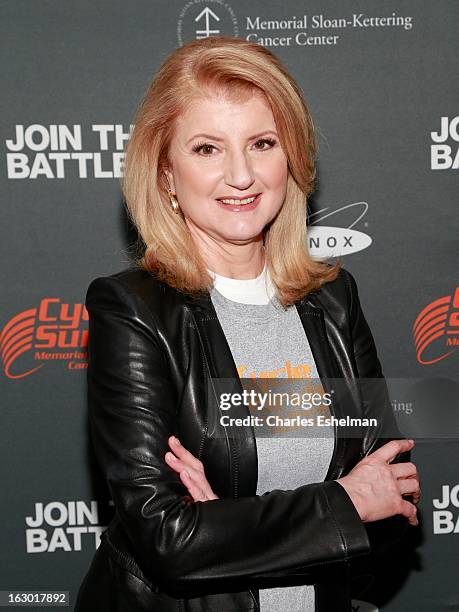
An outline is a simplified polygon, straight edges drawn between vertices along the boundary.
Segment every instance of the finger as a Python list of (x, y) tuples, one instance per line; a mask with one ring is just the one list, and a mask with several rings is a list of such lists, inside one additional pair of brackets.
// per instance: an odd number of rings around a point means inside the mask
[(194, 470), (186, 468), (190, 478), (193, 482), (202, 492), (206, 499), (214, 499), (215, 496), (210, 485), (205, 476), (201, 472), (197, 472)]
[(206, 495), (201, 489), (191, 478), (189, 474), (186, 470), (180, 471), (180, 477), (183, 483), (187, 488), (191, 496), (193, 497), (194, 501), (206, 501)]
[(417, 509), (415, 505), (410, 502), (406, 500), (402, 500), (400, 514), (406, 516), (408, 520), (411, 525), (416, 526), (420, 523), (417, 518)]
[[(174, 467), (179, 466), (181, 470), (186, 467), (190, 470), (196, 471), (195, 463), (190, 461), (189, 458), (181, 459), (175, 454), (173, 452), (169, 452), (164, 456), (171, 460), (170, 465), (173, 465)], [(177, 451), (174, 447), (174, 452), (177, 453)]]
[(413, 478), (417, 477), (417, 469), (415, 464), (411, 462), (402, 462), (400, 463), (390, 464), (389, 467), (394, 477), (399, 478)]
[(188, 467), (172, 453), (171, 452), (167, 452), (164, 457), (169, 466), (173, 468), (175, 471), (179, 472), (183, 470)]
[(419, 490), (418, 491), (414, 493), (413, 503), (418, 504), (420, 500), (421, 496), (420, 482), (418, 474), (415, 475), (408, 478), (415, 478), (417, 481), (419, 486)]
[(414, 447), (414, 441), (410, 439), (403, 439), (399, 440), (392, 440), (388, 442), (382, 446), (372, 453), (368, 455), (370, 457), (380, 459), (384, 461), (389, 462), (393, 460), (399, 453), (410, 450)]
[(414, 504), (418, 505), (421, 499), (421, 491), (420, 487), (416, 487), (414, 491), (402, 492), (402, 495), (405, 496), (407, 495), (411, 497), (410, 501)]
[(189, 465), (193, 467), (199, 471), (203, 468), (202, 462), (198, 459), (189, 451), (182, 445), (176, 437), (172, 436), (169, 439), (169, 443), (175, 454), (182, 460)]
[(420, 497), (420, 486), (418, 481), (414, 479), (410, 478), (408, 479), (400, 479), (398, 482), (399, 490), (401, 495), (409, 494), (413, 494)]
[(165, 454), (166, 462), (180, 475), (185, 469), (188, 473), (189, 477), (195, 488), (194, 490), (199, 489), (206, 498), (207, 499), (217, 499), (205, 476), (201, 472), (197, 472), (194, 468), (190, 468), (186, 463), (180, 460), (172, 453), (170, 452)]
[(407, 477), (408, 479), (417, 481), (417, 489), (413, 494), (413, 498), (412, 502), (417, 505), (420, 501), (421, 496), (420, 483), (419, 476), (417, 472), (416, 473)]
[(180, 473), (186, 469), (190, 477), (193, 480), (197, 486), (201, 486), (201, 488), (204, 488), (205, 482), (205, 478), (202, 473), (198, 472), (192, 467), (176, 457), (173, 453), (169, 452), (165, 455), (166, 462), (178, 473)]

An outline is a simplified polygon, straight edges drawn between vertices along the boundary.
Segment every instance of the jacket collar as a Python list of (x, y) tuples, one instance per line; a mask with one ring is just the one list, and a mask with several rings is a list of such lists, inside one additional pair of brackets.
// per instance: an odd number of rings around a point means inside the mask
[[(209, 369), (210, 379), (229, 378), (235, 381), (235, 391), (241, 393), (243, 389), (232, 354), (208, 291), (197, 295), (185, 294), (185, 302), (191, 312), (196, 324)], [(295, 304), (298, 313), (310, 345), (319, 375), (327, 391), (326, 379), (338, 378), (342, 376), (337, 363), (333, 356), (327, 337), (323, 309), (317, 305), (315, 294), (311, 293)], [(229, 439), (235, 453), (244, 469), (233, 469), (232, 493), (235, 497), (255, 494), (257, 484), (258, 472), (256, 442), (253, 427), (248, 425), (237, 429), (239, 435)], [(340, 468), (346, 442), (344, 438), (338, 438), (326, 480), (335, 478)], [(232, 417), (243, 418), (250, 415), (248, 408), (244, 405), (232, 407)], [(331, 409), (333, 415), (340, 416), (345, 412), (334, 400)]]

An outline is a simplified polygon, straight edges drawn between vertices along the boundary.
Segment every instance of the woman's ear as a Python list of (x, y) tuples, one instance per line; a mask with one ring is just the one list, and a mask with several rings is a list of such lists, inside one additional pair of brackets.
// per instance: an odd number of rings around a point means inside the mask
[(173, 174), (170, 170), (169, 168), (164, 168), (164, 173), (166, 177), (166, 182), (174, 195), (176, 192), (175, 187), (175, 183), (173, 178)]

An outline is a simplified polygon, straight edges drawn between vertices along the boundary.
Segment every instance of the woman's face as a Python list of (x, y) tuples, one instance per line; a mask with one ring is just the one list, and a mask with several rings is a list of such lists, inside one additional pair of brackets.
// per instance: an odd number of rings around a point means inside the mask
[[(264, 94), (256, 93), (248, 101), (241, 103), (232, 102), (222, 96), (205, 97), (195, 101), (177, 121), (169, 152), (170, 167), (166, 172), (170, 186), (176, 197), (192, 234), (201, 245), (218, 244), (222, 247), (249, 243), (261, 239), (263, 229), (276, 215), (282, 206), (286, 193), (288, 172), (286, 155), (280, 145), (273, 114)], [(261, 194), (253, 205), (225, 205), (220, 199), (242, 199)]]

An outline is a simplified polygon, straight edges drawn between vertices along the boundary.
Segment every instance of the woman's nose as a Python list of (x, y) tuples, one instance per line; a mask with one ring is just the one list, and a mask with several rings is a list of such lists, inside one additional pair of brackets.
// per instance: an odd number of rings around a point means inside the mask
[(249, 160), (244, 152), (232, 152), (227, 155), (225, 161), (225, 174), (224, 178), (227, 185), (240, 189), (247, 189), (254, 182), (252, 165), (250, 159)]

